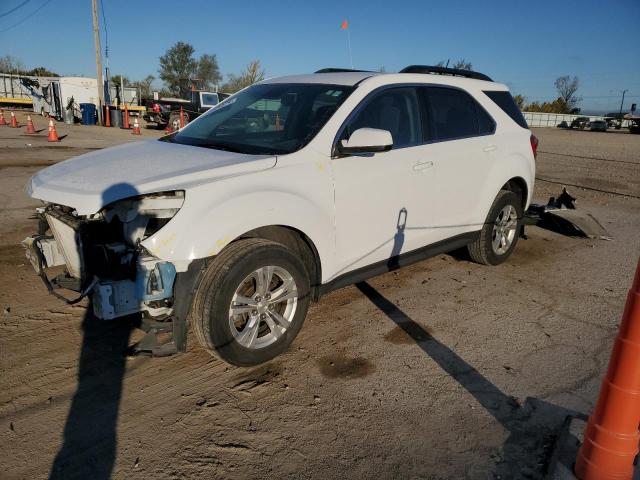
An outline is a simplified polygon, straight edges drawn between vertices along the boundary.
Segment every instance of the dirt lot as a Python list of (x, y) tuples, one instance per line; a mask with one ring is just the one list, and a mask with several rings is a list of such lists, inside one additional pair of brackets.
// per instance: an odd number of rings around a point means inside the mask
[[(0, 127), (0, 457), (1, 478), (117, 478), (121, 479), (226, 478), (414, 478), (431, 479), (542, 478), (559, 427), (567, 412), (591, 412), (640, 249), (640, 136), (614, 132), (603, 133), (536, 129), (541, 142), (535, 198), (540, 202), (559, 192), (561, 184), (580, 185), (594, 190), (571, 187), (580, 208), (592, 213), (609, 229), (612, 241), (575, 239), (531, 227), (509, 262), (496, 268), (482, 267), (455, 256), (443, 255), (328, 295), (312, 308), (300, 335), (286, 354), (261, 367), (249, 369), (230, 367), (202, 351), (191, 336), (189, 353), (169, 358), (126, 358), (122, 352), (140, 335), (126, 321), (102, 322), (84, 318), (85, 306), (67, 307), (47, 294), (16, 243), (36, 228), (29, 216), (35, 204), (21, 191), (29, 176), (43, 166), (86, 151), (139, 138), (123, 130), (60, 126), (58, 134), (69, 136), (56, 146), (25, 135), (7, 127)], [(157, 131), (143, 130), (147, 137), (160, 136)], [(36, 128), (45, 128), (43, 119), (36, 117)]]

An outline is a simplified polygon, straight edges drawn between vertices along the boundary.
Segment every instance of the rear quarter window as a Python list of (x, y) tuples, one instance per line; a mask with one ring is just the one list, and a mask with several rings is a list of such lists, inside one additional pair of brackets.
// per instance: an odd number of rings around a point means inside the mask
[(529, 127), (524, 117), (509, 91), (484, 91), (485, 94), (497, 105), (515, 122), (520, 126), (526, 129), (530, 128)]

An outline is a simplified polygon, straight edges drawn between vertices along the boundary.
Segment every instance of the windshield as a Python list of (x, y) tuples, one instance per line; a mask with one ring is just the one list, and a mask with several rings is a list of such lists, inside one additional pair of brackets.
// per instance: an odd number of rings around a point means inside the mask
[(355, 87), (321, 84), (261, 84), (250, 87), (218, 104), (195, 121), (189, 124), (168, 140), (177, 143), (251, 154), (285, 154), (294, 152), (306, 145), (318, 132), (353, 90)]

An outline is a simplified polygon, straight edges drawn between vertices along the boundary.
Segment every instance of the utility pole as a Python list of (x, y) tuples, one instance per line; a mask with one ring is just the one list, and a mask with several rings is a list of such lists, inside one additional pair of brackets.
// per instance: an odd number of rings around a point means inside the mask
[(628, 90), (626, 88), (622, 93), (622, 99), (620, 107), (620, 114), (621, 116), (622, 112), (624, 100), (625, 95)]
[(92, 0), (92, 6), (93, 26), (95, 49), (95, 53), (97, 73), (98, 95), (98, 123), (102, 125), (103, 123), (104, 88), (103, 78), (102, 73), (101, 52), (98, 15), (97, 10), (97, 0)]

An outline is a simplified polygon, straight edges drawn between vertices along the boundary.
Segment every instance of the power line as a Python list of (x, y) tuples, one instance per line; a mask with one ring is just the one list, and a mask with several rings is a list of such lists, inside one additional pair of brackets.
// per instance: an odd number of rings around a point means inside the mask
[(45, 6), (51, 2), (51, 0), (46, 0), (42, 5), (22, 19), (16, 23), (2, 30), (0, 30), (0, 34), (6, 32), (11, 29), (20, 25), (32, 17), (45, 7)]
[(8, 15), (22, 7), (28, 3), (29, 3), (30, 0), (26, 0), (22, 2), (22, 3), (6, 12), (0, 14), (0, 18), (4, 17)]
[(100, 4), (103, 21), (104, 26), (105, 40), (105, 54), (108, 58), (108, 35), (106, 18), (104, 10), (104, 1), (100, 0)]

